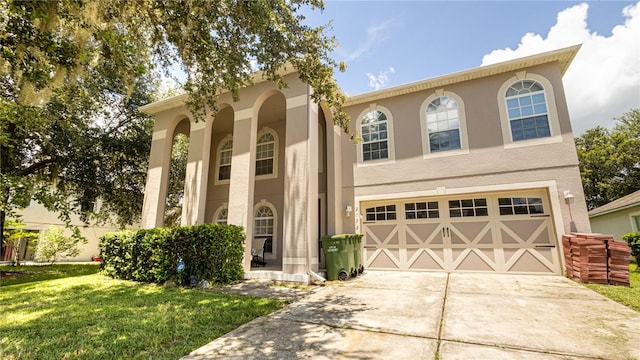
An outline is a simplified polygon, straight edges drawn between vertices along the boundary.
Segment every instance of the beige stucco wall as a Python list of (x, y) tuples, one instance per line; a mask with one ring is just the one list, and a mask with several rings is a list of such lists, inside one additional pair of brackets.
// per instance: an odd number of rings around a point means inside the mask
[(631, 215), (640, 216), (640, 205), (606, 214), (592, 217), (590, 219), (592, 229), (594, 232), (613, 235), (615, 239), (620, 240), (624, 234), (635, 231), (640, 231), (640, 229), (636, 229), (632, 221)]
[[(357, 131), (358, 115), (371, 106), (382, 106), (390, 111), (393, 121), (395, 160), (374, 165), (357, 163), (357, 147), (343, 134), (343, 194), (345, 206), (361, 196), (373, 197), (377, 195), (410, 193), (418, 191), (433, 191), (445, 189), (466, 189), (472, 191), (497, 185), (532, 183), (550, 181), (556, 184), (555, 202), (561, 214), (553, 214), (562, 219), (563, 232), (571, 231), (571, 217), (578, 231), (589, 232), (590, 228), (578, 167), (578, 161), (573, 140), (560, 72), (556, 64), (552, 63), (528, 68), (526, 72), (544, 76), (552, 85), (557, 114), (560, 126), (559, 142), (541, 145), (510, 148), (505, 149), (497, 97), (500, 87), (517, 73), (505, 73), (475, 80), (457, 83), (438, 89), (432, 89), (350, 106), (346, 110), (352, 118), (352, 129)], [(439, 89), (457, 94), (464, 104), (469, 147), (468, 152), (456, 155), (423, 158), (420, 112), (422, 102)], [(566, 189), (575, 195), (575, 201), (571, 206), (571, 214), (562, 194)], [(346, 231), (355, 231), (355, 220), (344, 218)]]
[[(326, 192), (326, 158), (318, 155), (318, 132), (322, 138), (322, 144), (326, 147), (325, 133), (317, 129), (324, 126), (316, 105), (309, 102), (309, 87), (301, 82), (295, 73), (284, 76), (289, 87), (278, 89), (274, 83), (262, 82), (240, 90), (238, 101), (234, 101), (228, 93), (222, 94), (217, 101), (221, 110), (213, 119), (210, 115), (205, 122), (195, 122), (184, 106), (179, 101), (155, 111), (155, 124), (143, 219), (143, 227), (153, 227), (162, 225), (164, 208), (162, 199), (166, 198), (167, 171), (171, 140), (177, 122), (185, 117), (191, 120), (189, 150), (182, 223), (186, 225), (213, 221), (217, 210), (224, 204), (229, 208), (229, 223), (245, 226), (248, 238), (252, 237), (253, 216), (256, 205), (262, 202), (271, 204), (275, 211), (274, 252), (272, 256), (267, 255), (267, 260), (271, 263), (289, 264), (291, 268), (283, 270), (296, 273), (304, 272), (305, 263), (317, 264), (317, 251), (308, 253), (310, 234), (316, 235), (319, 221), (317, 207), (318, 187)], [(277, 177), (255, 177), (255, 136), (266, 128), (276, 131), (277, 139)], [(230, 182), (216, 182), (217, 155), (220, 143), (233, 133), (233, 151)], [(245, 252), (248, 261), (251, 244)], [(319, 173), (318, 166), (319, 162), (323, 170)]]
[[(92, 257), (99, 256), (98, 242), (100, 237), (107, 233), (120, 230), (116, 225), (112, 224), (100, 225), (100, 226), (84, 224), (77, 215), (71, 215), (71, 225), (78, 226), (82, 235), (87, 239), (87, 243), (79, 245), (80, 253), (78, 256), (65, 259), (64, 261), (91, 261)], [(72, 236), (72, 231), (66, 228), (64, 222), (58, 218), (57, 214), (49, 211), (42, 205), (32, 200), (30, 205), (19, 213), (21, 216), (21, 221), (27, 225), (23, 228), (26, 230), (41, 231), (49, 228), (53, 226), (64, 230), (65, 236)]]

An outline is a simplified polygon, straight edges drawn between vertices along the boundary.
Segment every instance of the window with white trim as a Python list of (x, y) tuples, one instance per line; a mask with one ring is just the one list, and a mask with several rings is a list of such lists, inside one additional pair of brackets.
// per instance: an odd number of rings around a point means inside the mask
[(543, 214), (544, 212), (542, 198), (537, 197), (533, 198), (521, 197), (505, 197), (507, 198), (500, 197), (498, 199), (499, 211), (500, 215), (524, 215)]
[(632, 213), (631, 215), (630, 213), (632, 224), (632, 230), (638, 232), (636, 231), (640, 231), (640, 213)]
[(437, 89), (423, 101), (420, 110), (420, 121), (422, 144), (423, 158), (427, 158), (460, 155), (469, 153), (469, 145), (466, 124), (466, 119), (464, 103), (461, 97), (454, 93), (443, 89)]
[(411, 220), (416, 219), (439, 218), (439, 206), (437, 201), (433, 201), (431, 202), (417, 202), (405, 203), (405, 219)]
[(537, 82), (532, 80), (519, 80), (511, 85), (507, 90), (505, 96), (506, 105), (512, 139), (514, 142), (551, 136), (551, 131), (547, 111), (547, 105), (543, 86)]
[(256, 163), (255, 176), (266, 176), (271, 175), (276, 176), (277, 145), (277, 136), (273, 130), (269, 129), (265, 129), (258, 134), (256, 149)]
[(254, 238), (265, 238), (267, 239), (264, 246), (265, 253), (273, 253), (273, 244), (272, 242), (274, 234), (274, 211), (268, 206), (264, 205), (257, 208), (255, 213), (254, 220)]
[(228, 209), (226, 208), (221, 208), (216, 217), (215, 222), (216, 224), (220, 224), (222, 225), (227, 224), (228, 218)]
[(459, 149), (462, 147), (461, 141), (460, 124), (460, 119), (457, 102), (449, 96), (440, 96), (429, 103), (426, 110), (427, 136), (428, 135), (429, 150), (431, 153), (435, 152)]
[(449, 217), (469, 217), (484, 216), (488, 216), (488, 208), (486, 198), (478, 198), (474, 199), (468, 199), (450, 200), (448, 201), (449, 209)]
[(389, 159), (389, 129), (388, 116), (383, 111), (375, 109), (365, 114), (360, 123), (361, 125), (360, 129), (363, 141), (361, 145), (362, 153), (362, 161), (365, 162), (373, 160)]
[(222, 141), (218, 154), (218, 181), (230, 180), (231, 170), (232, 151), (233, 145), (233, 140), (234, 139), (230, 138)]
[(396, 220), (396, 205), (383, 205), (374, 207), (366, 208), (366, 213), (365, 217), (366, 221), (379, 221)]

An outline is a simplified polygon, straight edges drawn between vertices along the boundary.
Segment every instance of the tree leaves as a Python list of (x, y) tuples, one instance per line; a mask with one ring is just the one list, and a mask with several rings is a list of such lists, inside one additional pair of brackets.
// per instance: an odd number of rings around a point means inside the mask
[[(223, 91), (230, 91), (237, 98), (238, 90), (250, 84), (252, 71), (260, 70), (265, 79), (286, 87), (280, 70), (287, 65), (299, 71), (300, 78), (314, 88), (313, 99), (334, 111), (334, 122), (349, 133), (348, 117), (341, 108), (345, 98), (332, 76), (335, 69), (344, 69), (344, 64), (338, 64), (328, 55), (335, 46), (334, 39), (326, 35), (327, 28), (306, 26), (300, 9), (322, 10), (324, 4), (319, 0), (256, 0), (252, 1), (158, 0), (79, 0), (33, 1), (0, 0), (0, 147), (1, 161), (0, 211), (9, 214), (25, 205), (27, 199), (35, 199), (68, 220), (71, 212), (80, 212), (86, 221), (91, 217), (104, 222), (114, 213), (120, 226), (137, 222), (142, 208), (143, 189), (151, 138), (151, 120), (137, 111), (137, 107), (150, 102), (154, 89), (152, 79), (160, 74), (170, 76), (174, 65), (178, 65), (187, 75), (182, 88), (189, 93), (187, 104), (198, 120), (203, 120), (206, 114), (216, 111), (216, 97)], [(97, 214), (86, 213), (98, 196), (102, 199), (101, 213)]]
[(640, 109), (635, 109), (626, 113), (617, 119), (618, 123), (613, 130), (600, 127), (590, 129), (575, 139), (583, 185), (588, 208), (592, 209), (629, 194), (640, 189)]

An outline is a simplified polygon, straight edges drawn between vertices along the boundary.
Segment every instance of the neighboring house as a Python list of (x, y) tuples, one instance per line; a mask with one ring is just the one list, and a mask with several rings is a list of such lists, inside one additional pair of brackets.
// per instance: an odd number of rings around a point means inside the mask
[(592, 229), (595, 232), (613, 235), (615, 239), (622, 240), (622, 235), (627, 233), (640, 231), (640, 190), (592, 210), (588, 212)]
[(255, 239), (267, 238), (266, 261), (279, 271), (271, 276), (303, 281), (324, 265), (318, 239), (325, 234), (363, 232), (363, 263), (368, 269), (469, 271), (507, 273), (562, 273), (561, 235), (572, 230), (589, 233), (590, 228), (562, 81), (562, 77), (580, 47), (576, 46), (351, 97), (346, 100), (345, 109), (351, 117), (351, 128), (363, 138), (356, 145), (332, 121), (332, 112), (310, 100), (313, 89), (299, 80), (294, 69), (284, 75), (289, 87), (281, 89), (256, 75), (256, 83), (240, 91), (237, 103), (228, 92), (218, 96), (219, 111), (214, 118), (196, 122), (184, 104), (185, 94), (143, 106), (141, 110), (156, 117), (141, 226), (149, 228), (162, 225), (172, 140), (176, 133), (186, 133), (190, 139), (182, 220), (182, 224), (231, 223), (244, 226), (249, 240), (245, 249), (245, 269), (251, 277), (250, 253)]
[[(53, 226), (64, 230), (64, 234), (68, 236), (72, 235), (72, 231), (65, 228), (65, 223), (58, 218), (58, 214), (47, 210), (44, 206), (34, 201), (32, 201), (28, 207), (19, 212), (21, 222), (26, 225), (22, 229), (38, 233)], [(71, 224), (79, 227), (81, 233), (87, 240), (87, 244), (79, 244), (80, 252), (78, 256), (64, 259), (64, 261), (91, 261), (93, 257), (98, 257), (99, 253), (98, 242), (100, 237), (106, 233), (121, 230), (114, 225), (88, 225), (82, 222), (78, 215), (73, 214), (71, 217)], [(13, 251), (20, 251), (20, 260), (33, 260), (35, 247), (33, 245), (35, 242), (31, 239), (31, 244), (23, 243), (20, 249), (14, 249), (10, 246), (5, 247), (2, 256), (0, 260), (9, 260), (13, 258)]]

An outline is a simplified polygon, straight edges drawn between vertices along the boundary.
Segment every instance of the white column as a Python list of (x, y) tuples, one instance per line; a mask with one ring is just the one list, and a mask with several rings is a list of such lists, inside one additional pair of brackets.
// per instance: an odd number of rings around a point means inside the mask
[(233, 142), (230, 183), (229, 190), (228, 217), (228, 223), (244, 227), (247, 238), (245, 245), (244, 270), (249, 272), (251, 265), (251, 246), (253, 234), (253, 207), (255, 176), (255, 169), (257, 125), (257, 118), (253, 112), (253, 107), (248, 109), (236, 111), (234, 117)]
[(148, 172), (146, 181), (141, 224), (141, 228), (151, 228), (163, 226), (167, 188), (171, 155), (172, 141), (172, 134), (168, 131), (166, 122), (162, 122), (156, 119), (152, 136), (152, 140), (149, 161)]
[(309, 97), (309, 87), (307, 93), (302, 95), (287, 97), (285, 149), (284, 209), (283, 220), (284, 231), (283, 236), (283, 272), (290, 273), (305, 274), (308, 269), (317, 270), (318, 264), (317, 236), (318, 218), (317, 204), (318, 198), (318, 159), (317, 106), (311, 103)]
[(199, 223), (203, 223), (203, 220), (199, 221), (199, 218), (204, 219), (204, 205), (206, 202), (206, 187), (203, 189), (202, 185), (207, 183), (208, 171), (203, 171), (204, 165), (204, 158), (209, 156), (208, 151), (205, 153), (205, 146), (208, 150), (208, 143), (205, 138), (206, 121), (192, 121), (190, 127), (188, 157), (185, 176), (184, 187), (184, 200), (182, 208), (182, 212), (181, 225), (193, 225)]

